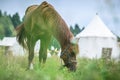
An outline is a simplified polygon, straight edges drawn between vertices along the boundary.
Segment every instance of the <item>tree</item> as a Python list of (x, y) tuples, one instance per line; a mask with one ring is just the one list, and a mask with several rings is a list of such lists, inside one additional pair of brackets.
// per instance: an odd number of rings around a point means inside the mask
[(0, 18), (0, 39), (1, 39), (6, 36), (8, 37), (16, 35), (15, 34), (14, 28), (11, 20), (7, 15), (5, 17), (5, 15), (1, 17)]
[(74, 35), (75, 36), (83, 30), (84, 30), (84, 27), (80, 28), (78, 24), (74, 24), (76, 25), (74, 27), (70, 26), (70, 29), (71, 31)]
[(14, 25), (14, 29), (15, 28), (21, 23), (19, 14), (17, 13), (15, 13), (12, 17), (10, 15), (13, 25)]
[(2, 17), (2, 11), (0, 9), (0, 17)]
[(120, 41), (120, 37), (118, 36), (117, 37), (119, 43)]
[(5, 16), (7, 16), (7, 12), (5, 10), (4, 15)]
[(74, 30), (72, 26), (70, 26), (70, 30), (73, 34), (74, 32)]
[(75, 24), (74, 34), (75, 36), (81, 31), (78, 24)]

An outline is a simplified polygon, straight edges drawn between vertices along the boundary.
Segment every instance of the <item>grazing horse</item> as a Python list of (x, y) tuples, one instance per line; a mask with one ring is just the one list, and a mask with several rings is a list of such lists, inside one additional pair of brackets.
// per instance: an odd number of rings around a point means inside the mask
[(45, 1), (39, 5), (35, 5), (28, 7), (25, 13), (24, 22), (20, 25), (18, 27), (16, 30), (17, 30), (17, 39), (18, 41), (23, 47), (24, 48), (28, 49), (29, 53), (28, 60), (29, 61), (28, 65), (28, 69), (34, 68), (32, 62), (33, 64), (34, 53), (34, 49), (36, 41), (40, 40), (41, 41), (39, 53), (39, 62), (42, 63), (42, 62), (44, 63), (46, 62), (47, 54), (47, 48), (50, 42), (51, 38), (51, 36), (53, 36), (57, 39), (60, 44), (61, 48), (61, 54), (60, 58), (62, 58), (64, 63), (64, 66), (68, 68), (69, 70), (74, 71), (76, 70), (76, 66), (77, 62), (76, 60), (76, 56), (79, 51), (78, 48), (78, 43), (77, 45), (78, 40), (79, 39), (75, 38), (69, 29), (65, 22), (62, 18), (54, 8), (53, 6)]

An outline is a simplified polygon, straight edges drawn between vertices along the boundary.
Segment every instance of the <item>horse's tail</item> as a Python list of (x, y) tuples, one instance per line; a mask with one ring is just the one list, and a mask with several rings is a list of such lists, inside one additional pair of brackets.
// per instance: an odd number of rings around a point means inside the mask
[(27, 36), (25, 30), (24, 23), (20, 24), (16, 29), (17, 33), (17, 41), (20, 42), (18, 43), (24, 47), (22, 48), (26, 48), (27, 50)]

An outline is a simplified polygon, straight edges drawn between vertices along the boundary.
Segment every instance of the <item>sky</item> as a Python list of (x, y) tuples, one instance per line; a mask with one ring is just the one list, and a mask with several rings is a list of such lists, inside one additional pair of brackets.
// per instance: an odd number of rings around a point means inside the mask
[[(85, 28), (87, 26), (96, 14), (97, 12), (99, 16), (112, 32), (117, 35), (120, 36), (120, 13), (119, 15), (120, 11), (120, 0), (46, 0), (48, 2), (54, 6), (54, 7), (62, 17), (69, 26), (75, 26), (73, 25), (78, 24), (80, 27), (81, 29), (84, 25)], [(17, 11), (20, 14), (21, 20), (24, 15), (26, 8), (31, 5), (38, 4), (38, 5), (45, 0), (1, 0), (0, 1), (0, 10), (2, 10), (2, 12), (6, 11), (8, 15), (9, 14), (14, 15)]]

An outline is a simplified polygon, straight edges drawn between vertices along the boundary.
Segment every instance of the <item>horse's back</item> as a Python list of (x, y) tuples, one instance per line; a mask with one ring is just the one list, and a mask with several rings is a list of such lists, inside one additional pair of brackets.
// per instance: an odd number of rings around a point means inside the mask
[[(26, 11), (27, 14), (25, 16), (24, 25), (25, 23), (26, 31), (33, 33), (31, 34), (41, 35), (46, 34), (44, 33), (50, 34), (54, 36), (58, 36), (58, 34), (59, 36), (58, 31), (61, 32), (67, 32), (67, 34), (72, 35), (68, 33), (70, 33), (70, 30), (69, 30), (67, 25), (60, 15), (58, 13), (51, 4), (50, 4), (45, 1), (46, 2), (44, 2), (40, 5), (35, 5), (28, 7), (28, 9)], [(63, 30), (65, 31), (62, 31)]]
[(25, 14), (26, 16), (29, 12), (30, 13), (35, 10), (38, 6), (39, 5), (32, 5), (30, 6), (26, 9)]

